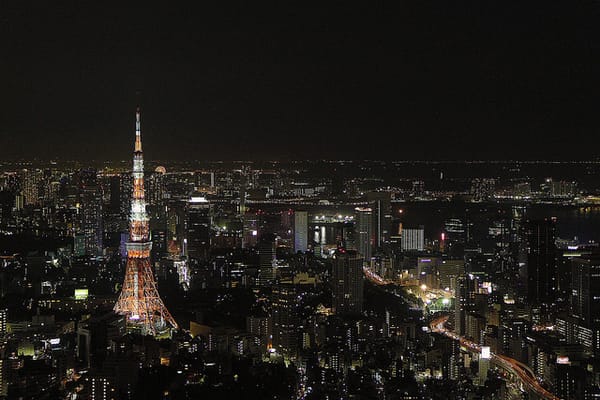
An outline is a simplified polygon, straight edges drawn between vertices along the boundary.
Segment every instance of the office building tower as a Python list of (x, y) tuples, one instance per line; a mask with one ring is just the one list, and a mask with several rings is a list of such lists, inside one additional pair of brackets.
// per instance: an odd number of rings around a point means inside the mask
[(440, 282), (440, 287), (443, 289), (447, 289), (452, 292), (455, 292), (457, 279), (464, 274), (465, 269), (465, 265), (464, 260), (446, 260), (437, 265), (437, 269)]
[(120, 175), (120, 210), (121, 218), (128, 221), (130, 217), (130, 211), (131, 197), (133, 189), (133, 179), (131, 173), (126, 172)]
[(39, 204), (40, 200), (40, 184), (43, 178), (43, 171), (36, 169), (25, 169), (21, 171), (21, 191), (23, 195), (25, 205), (35, 205)]
[(79, 173), (79, 207), (80, 227), (77, 233), (83, 235), (85, 254), (94, 256), (101, 255), (103, 250), (103, 237), (102, 192), (97, 180), (97, 175), (95, 170), (86, 170)]
[(165, 176), (166, 170), (163, 166), (158, 166), (150, 175), (148, 181), (148, 204), (153, 206), (157, 206), (161, 205), (165, 196), (166, 190)]
[(295, 287), (291, 285), (279, 285), (273, 288), (272, 298), (273, 345), (282, 355), (294, 357), (297, 353), (298, 349), (299, 334), (298, 330), (299, 326), (299, 312), (300, 304), (297, 292)]
[(454, 330), (459, 335), (466, 335), (468, 326), (467, 319), (467, 314), (474, 312), (475, 308), (475, 293), (477, 285), (477, 280), (472, 276), (463, 276), (458, 277), (456, 282), (455, 301)]
[(528, 302), (534, 305), (547, 304), (551, 304), (555, 298), (557, 290), (557, 255), (555, 243), (556, 237), (556, 223), (554, 219), (545, 219), (543, 220), (534, 220), (528, 221), (526, 225), (527, 255), (527, 294)]
[(127, 254), (127, 261), (124, 281), (121, 293), (114, 307), (115, 312), (125, 316), (128, 330), (147, 335), (161, 335), (169, 333), (171, 328), (177, 329), (177, 324), (163, 303), (158, 292), (150, 260), (150, 254), (152, 246), (149, 236), (149, 219), (146, 212), (142, 145), (141, 138), (140, 113), (139, 108), (136, 113), (136, 136), (133, 166), (133, 187), (130, 212), (129, 239), (126, 244)]
[(572, 267), (572, 275), (570, 299), (572, 316), (578, 318), (583, 326), (595, 330), (600, 326), (600, 255), (594, 254), (571, 259)]
[(491, 350), (489, 346), (481, 346), (481, 352), (479, 357), (478, 370), (478, 382), (479, 386), (484, 386), (488, 376), (488, 372), (490, 367), (491, 354)]
[(369, 192), (366, 197), (373, 211), (374, 242), (375, 248), (380, 248), (389, 241), (392, 227), (392, 217), (391, 196), (391, 192)]
[(570, 300), (571, 306), (571, 317), (564, 320), (566, 325), (563, 333), (568, 341), (574, 343), (579, 343), (596, 355), (600, 354), (600, 255), (594, 254), (571, 259), (572, 267), (572, 274)]
[(356, 314), (362, 312), (363, 302), (363, 259), (360, 254), (352, 250), (338, 249), (333, 257), (332, 273), (333, 295), (333, 308), (335, 313), (342, 314)]
[(90, 393), (89, 400), (113, 400), (117, 399), (115, 380), (114, 376), (107, 375), (97, 374), (93, 374), (89, 376), (90, 386)]
[(304, 211), (294, 211), (294, 251), (298, 252), (299, 251), (303, 252), (307, 251), (308, 247), (308, 212)]
[(119, 175), (113, 175), (109, 177), (109, 213), (114, 214), (120, 214), (121, 191), (121, 187), (120, 183), (121, 179)]
[(363, 257), (364, 261), (369, 262), (372, 256), (373, 216), (372, 208), (357, 207), (355, 210), (356, 214), (355, 237), (356, 243), (356, 247), (360, 255)]
[(268, 286), (272, 284), (274, 280), (275, 274), (276, 248), (275, 235), (271, 234), (265, 234), (260, 240), (257, 246), (257, 250), (259, 257), (258, 286)]
[(151, 231), (152, 237), (152, 249), (151, 251), (152, 259), (156, 261), (168, 255), (168, 237), (166, 229), (154, 229)]
[(208, 259), (210, 252), (212, 220), (211, 205), (205, 197), (199, 196), (192, 196), (188, 202), (186, 223), (187, 255), (190, 259), (203, 260)]
[[(273, 331), (273, 319), (271, 316), (263, 315), (261, 316), (248, 316), (246, 319), (246, 329), (249, 333), (258, 337), (259, 339), (261, 348), (264, 350), (272, 345)], [(281, 326), (281, 321), (278, 325)]]
[(4, 336), (7, 332), (7, 310), (5, 309), (0, 309), (0, 336)]
[(425, 227), (421, 226), (417, 228), (403, 228), (401, 235), (401, 247), (402, 251), (423, 251), (425, 247), (424, 236), (424, 228)]
[(8, 379), (7, 372), (8, 366), (2, 358), (0, 358), (0, 398), (5, 399), (8, 394), (8, 385), (9, 383), (7, 377)]

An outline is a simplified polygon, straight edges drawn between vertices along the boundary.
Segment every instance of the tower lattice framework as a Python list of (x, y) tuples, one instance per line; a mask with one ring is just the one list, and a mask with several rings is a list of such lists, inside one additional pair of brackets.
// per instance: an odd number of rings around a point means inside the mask
[(149, 220), (146, 210), (144, 183), (142, 141), (141, 143), (140, 109), (136, 110), (136, 136), (133, 163), (133, 188), (129, 224), (129, 239), (126, 244), (127, 254), (127, 261), (124, 281), (121, 293), (114, 307), (115, 312), (126, 316), (128, 329), (132, 332), (136, 330), (143, 334), (157, 335), (169, 331), (170, 328), (177, 329), (177, 324), (165, 306), (158, 292), (150, 260), (150, 253), (152, 244), (149, 238)]

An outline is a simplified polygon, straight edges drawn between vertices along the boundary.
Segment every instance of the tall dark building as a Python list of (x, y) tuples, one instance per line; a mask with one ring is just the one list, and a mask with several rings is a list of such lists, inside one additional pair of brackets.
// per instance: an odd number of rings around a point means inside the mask
[(456, 279), (455, 307), (454, 324), (456, 333), (463, 336), (467, 331), (467, 314), (472, 313), (475, 309), (475, 293), (477, 285), (477, 280), (471, 275), (467, 276), (463, 275)]
[(287, 356), (294, 356), (297, 354), (299, 337), (298, 331), (299, 323), (299, 307), (298, 294), (295, 287), (291, 285), (279, 285), (273, 288), (272, 297), (273, 345), (278, 351)]
[(187, 254), (189, 258), (194, 259), (204, 260), (208, 258), (210, 250), (210, 245), (212, 220), (210, 203), (204, 197), (194, 196), (188, 202), (186, 230), (186, 237), (187, 241), (186, 248)]
[(114, 175), (109, 177), (109, 212), (115, 214), (120, 214), (121, 192), (121, 187), (120, 183), (121, 179), (119, 175)]
[(258, 284), (261, 286), (268, 286), (274, 281), (274, 264), (276, 257), (276, 248), (275, 235), (271, 234), (265, 234), (260, 240), (257, 246), (259, 261)]
[(80, 224), (79, 234), (83, 236), (85, 253), (89, 255), (98, 255), (102, 254), (103, 246), (103, 229), (102, 206), (103, 201), (101, 189), (97, 181), (97, 175), (95, 170), (81, 171), (79, 184)]
[(600, 255), (596, 254), (587, 256), (572, 258), (572, 275), (570, 301), (572, 315), (580, 319), (589, 328), (600, 325)]
[(152, 247), (151, 254), (153, 260), (157, 261), (164, 257), (168, 254), (168, 248), (167, 231), (164, 229), (154, 229), (151, 231)]
[(355, 230), (356, 246), (357, 250), (366, 262), (370, 262), (372, 254), (373, 221), (373, 212), (371, 208), (357, 207), (355, 210), (357, 219), (356, 220)]
[(551, 304), (556, 297), (557, 287), (557, 255), (555, 242), (556, 238), (556, 223), (554, 219), (545, 219), (543, 220), (531, 220), (527, 222), (526, 227), (527, 253), (527, 297), (529, 304), (537, 305), (542, 304)]
[(333, 304), (334, 312), (340, 314), (354, 314), (362, 312), (363, 304), (363, 287), (364, 285), (362, 268), (363, 264), (363, 257), (355, 251), (351, 250), (339, 249), (335, 254), (333, 260), (333, 271), (332, 275), (333, 291)]

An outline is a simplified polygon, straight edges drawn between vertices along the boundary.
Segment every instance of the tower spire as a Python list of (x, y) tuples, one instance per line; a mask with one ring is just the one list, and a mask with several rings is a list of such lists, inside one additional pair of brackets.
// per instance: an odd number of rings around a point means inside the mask
[(126, 317), (128, 330), (138, 331), (143, 334), (160, 335), (170, 332), (170, 328), (178, 328), (177, 324), (165, 306), (158, 292), (153, 274), (150, 258), (152, 243), (149, 236), (149, 220), (146, 210), (144, 183), (143, 155), (141, 144), (140, 111), (138, 106), (136, 113), (136, 134), (135, 149), (133, 157), (133, 187), (129, 223), (129, 240), (126, 244), (127, 254), (127, 262), (123, 287), (118, 300), (114, 307), (114, 311)]
[(142, 152), (141, 133), (141, 123), (140, 119), (141, 115), (140, 108), (139, 105), (136, 110), (136, 133), (135, 148), (135, 152)]

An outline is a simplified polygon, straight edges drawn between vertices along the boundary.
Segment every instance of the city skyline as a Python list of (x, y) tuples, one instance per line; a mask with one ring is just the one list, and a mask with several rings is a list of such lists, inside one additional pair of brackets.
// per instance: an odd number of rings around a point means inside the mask
[(332, 399), (441, 400), (600, 399), (600, 159), (597, 145), (600, 49), (600, 2), (594, 0), (565, 4), (558, 2), (401, 2), (354, 3), (338, 1), (195, 5), (8, 3), (0, 5), (0, 400), (162, 400), (230, 398), (312, 400)]

